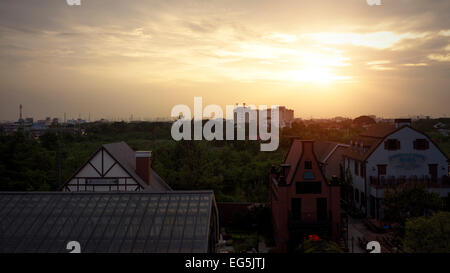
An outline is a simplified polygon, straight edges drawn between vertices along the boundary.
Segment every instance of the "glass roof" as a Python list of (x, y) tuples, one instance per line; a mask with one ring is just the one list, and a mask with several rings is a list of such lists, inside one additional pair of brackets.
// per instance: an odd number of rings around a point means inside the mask
[(213, 197), (213, 192), (183, 192), (175, 191), (160, 193), (149, 192), (93, 193), (66, 193), (60, 192), (40, 193), (36, 192), (28, 193), (0, 193), (0, 252), (6, 253), (19, 252), (58, 252), (67, 253), (66, 245), (70, 241), (79, 241), (82, 253), (115, 253), (124, 252), (128, 253), (207, 252), (209, 230)]

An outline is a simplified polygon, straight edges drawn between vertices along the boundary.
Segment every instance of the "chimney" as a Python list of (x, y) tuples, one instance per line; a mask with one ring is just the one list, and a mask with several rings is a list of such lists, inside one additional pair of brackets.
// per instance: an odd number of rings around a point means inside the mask
[(314, 153), (314, 141), (312, 140), (304, 140), (303, 139), (302, 144), (303, 153), (308, 152)]
[(411, 119), (409, 118), (405, 118), (407, 119), (395, 119), (395, 126), (396, 128), (400, 128), (404, 126), (411, 126)]
[(136, 172), (140, 178), (144, 180), (149, 186), (151, 182), (151, 180), (150, 182), (151, 174), (151, 151), (136, 151)]

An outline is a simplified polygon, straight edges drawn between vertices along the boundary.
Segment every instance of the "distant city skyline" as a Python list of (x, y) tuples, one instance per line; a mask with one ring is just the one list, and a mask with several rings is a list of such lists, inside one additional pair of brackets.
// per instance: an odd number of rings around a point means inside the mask
[(258, 105), (283, 105), (295, 111), (295, 117), (307, 118), (353, 117), (370, 114), (391, 118), (423, 115), (437, 117), (450, 116), (450, 0), (384, 0), (381, 6), (369, 6), (365, 0), (338, 1), (334, 0), (311, 1), (289, 0), (276, 1), (266, 0), (169, 1), (163, 0), (105, 0), (83, 1), (81, 6), (69, 6), (65, 1), (43, 0), (39, 1), (3, 0), (0, 5), (0, 120), (18, 120), (18, 104), (23, 104), (24, 117), (44, 118), (48, 116), (71, 119), (81, 114), (85, 120), (91, 112), (91, 120), (118, 117), (128, 121), (130, 116), (145, 119), (168, 117), (173, 106), (179, 104), (191, 105), (194, 96), (203, 96), (205, 104), (216, 104), (222, 107), (228, 104), (243, 103)]
[[(47, 118), (58, 118), (60, 122), (80, 119), (89, 122), (93, 122), (98, 121), (104, 119), (110, 121), (151, 121), (172, 120), (173, 118), (169, 116), (160, 116), (152, 117), (136, 116), (131, 113), (127, 116), (95, 116), (90, 113), (79, 113), (75, 115), (64, 113), (61, 115), (56, 114), (52, 115), (40, 116), (33, 116), (32, 114), (28, 115), (24, 112), (23, 115), (23, 119), (29, 118), (33, 118), (35, 122), (39, 120), (44, 120)], [(353, 119), (360, 116), (375, 116), (378, 120), (378, 118), (385, 119), (408, 118), (447, 118), (450, 116), (446, 114), (436, 115), (416, 114), (387, 116), (383, 115), (378, 115), (371, 113), (364, 113), (360, 115), (354, 116), (345, 116), (341, 115), (331, 116), (297, 116), (294, 110), (294, 118), (298, 118), (306, 120), (311, 119), (331, 119), (339, 117)], [(16, 118), (8, 119), (4, 119), (0, 118), (0, 122), (3, 121), (13, 122), (18, 120), (20, 117), (20, 113), (18, 109)], [(244, 105), (240, 104), (236, 107), (241, 107)], [(279, 106), (286, 106), (289, 110), (289, 106), (283, 105)]]

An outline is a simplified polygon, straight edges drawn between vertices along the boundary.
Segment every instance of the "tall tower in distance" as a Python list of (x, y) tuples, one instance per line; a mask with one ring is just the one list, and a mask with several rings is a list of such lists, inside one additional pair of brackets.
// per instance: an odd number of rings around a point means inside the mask
[(19, 121), (23, 119), (22, 114), (22, 109), (23, 107), (21, 103), (19, 106)]

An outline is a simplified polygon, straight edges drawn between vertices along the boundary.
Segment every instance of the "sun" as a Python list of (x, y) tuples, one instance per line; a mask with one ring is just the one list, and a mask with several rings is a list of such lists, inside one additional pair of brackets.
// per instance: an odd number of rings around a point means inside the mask
[(337, 68), (342, 67), (349, 66), (348, 58), (344, 57), (338, 52), (330, 49), (326, 50), (319, 50), (298, 50), (298, 58), (290, 61), (292, 65), (298, 67), (298, 69), (296, 69), (285, 71), (284, 79), (289, 81), (301, 83), (328, 84), (338, 81), (348, 80), (352, 77), (346, 76), (338, 75), (336, 71)]
[(312, 68), (307, 68), (299, 70), (288, 71), (287, 75), (288, 80), (295, 82), (313, 83), (322, 84), (327, 84), (337, 79), (337, 76), (332, 73), (331, 69), (324, 67), (314, 67)]

